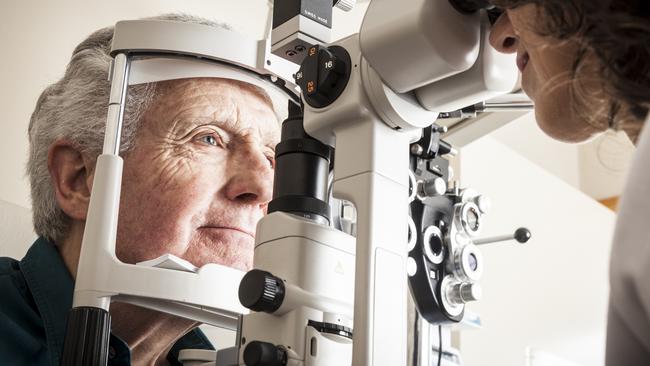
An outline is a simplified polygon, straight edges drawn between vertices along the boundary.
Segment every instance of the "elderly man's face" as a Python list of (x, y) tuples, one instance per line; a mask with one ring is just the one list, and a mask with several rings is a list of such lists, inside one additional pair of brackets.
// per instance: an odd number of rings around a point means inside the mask
[(166, 83), (167, 90), (144, 115), (136, 140), (135, 148), (125, 156), (122, 194), (117, 239), (117, 255), (120, 260), (131, 263), (152, 259), (168, 253), (184, 258), (199, 267), (208, 263), (218, 263), (244, 270), (251, 268), (256, 224), (265, 212), (272, 193), (274, 147), (279, 140), (279, 124), (269, 103), (251, 85), (224, 79), (187, 79)]

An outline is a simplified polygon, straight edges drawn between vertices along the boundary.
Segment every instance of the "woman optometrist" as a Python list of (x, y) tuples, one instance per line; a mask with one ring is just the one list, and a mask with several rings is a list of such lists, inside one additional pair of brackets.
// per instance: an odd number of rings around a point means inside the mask
[(636, 154), (621, 201), (610, 266), (610, 298), (606, 362), (608, 366), (650, 365), (650, 132), (648, 111), (650, 104), (650, 0), (493, 0), (493, 4), (505, 10), (494, 26), (490, 41), (497, 50), (506, 53), (517, 53), (517, 65), (522, 73), (522, 88), (535, 103), (536, 120), (542, 130), (555, 139), (568, 142), (583, 142), (604, 131), (612, 129), (624, 131), (637, 146)]

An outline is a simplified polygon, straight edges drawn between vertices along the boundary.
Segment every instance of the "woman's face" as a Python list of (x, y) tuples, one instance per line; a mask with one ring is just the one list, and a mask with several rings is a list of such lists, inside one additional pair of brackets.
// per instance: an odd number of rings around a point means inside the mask
[(584, 141), (605, 130), (607, 125), (606, 121), (607, 111), (600, 110), (606, 107), (601, 94), (603, 89), (601, 80), (597, 77), (595, 58), (589, 54), (585, 55), (578, 72), (574, 75), (573, 69), (579, 48), (578, 39), (560, 40), (539, 34), (544, 24), (543, 15), (534, 4), (528, 4), (505, 12), (495, 23), (490, 38), (490, 44), (502, 53), (517, 53), (517, 66), (522, 74), (522, 87), (525, 92), (535, 103), (536, 120), (540, 128), (553, 139), (569, 142), (579, 142)]

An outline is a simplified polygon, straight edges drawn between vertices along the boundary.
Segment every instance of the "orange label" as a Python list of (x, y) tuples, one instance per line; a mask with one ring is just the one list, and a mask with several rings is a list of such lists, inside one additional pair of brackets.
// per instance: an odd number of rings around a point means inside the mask
[(313, 81), (309, 81), (307, 84), (307, 91), (308, 93), (312, 93), (313, 92), (315, 88), (314, 87), (314, 83)]
[(309, 56), (312, 56), (316, 54), (316, 49), (317, 48), (314, 47), (310, 48), (309, 52)]

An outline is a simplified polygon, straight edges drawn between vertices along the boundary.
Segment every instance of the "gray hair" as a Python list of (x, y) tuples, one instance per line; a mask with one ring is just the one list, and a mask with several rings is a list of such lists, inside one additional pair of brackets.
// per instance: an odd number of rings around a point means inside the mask
[[(84, 155), (94, 160), (102, 151), (110, 85), (108, 78), (108, 72), (111, 61), (110, 51), (113, 34), (113, 27), (107, 27), (93, 33), (76, 47), (63, 77), (57, 82), (46, 88), (39, 97), (30, 120), (28, 132), (30, 147), (27, 173), (30, 179), (34, 232), (58, 244), (68, 233), (71, 220), (57, 204), (54, 186), (48, 170), (48, 152), (51, 145), (57, 141), (67, 141), (79, 150)], [(133, 146), (141, 117), (158, 95), (156, 84), (152, 83), (129, 87), (122, 132), (121, 154), (129, 151)], [(229, 29), (229, 26), (202, 18), (181, 14), (166, 14), (148, 19), (169, 20), (194, 23)]]

